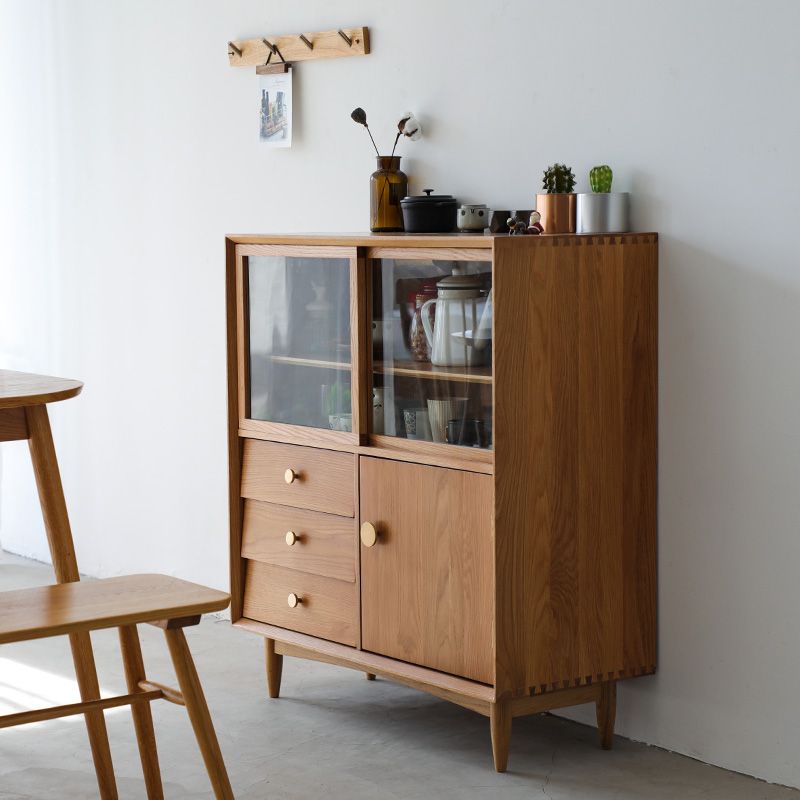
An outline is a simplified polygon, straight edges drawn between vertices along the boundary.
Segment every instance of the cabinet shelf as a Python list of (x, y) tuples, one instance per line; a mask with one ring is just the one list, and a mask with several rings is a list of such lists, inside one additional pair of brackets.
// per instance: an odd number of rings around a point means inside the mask
[(279, 364), (286, 364), (317, 368), (351, 371), (351, 364), (347, 362), (341, 362), (326, 360), (314, 359), (299, 357), (271, 355), (269, 358), (271, 362)]
[(373, 371), (377, 374), (391, 374), (430, 380), (459, 381), (470, 383), (487, 384), (492, 384), (492, 369), (490, 365), (474, 367), (450, 367), (436, 366), (428, 362), (420, 362), (409, 360), (389, 361), (376, 361), (373, 365)]

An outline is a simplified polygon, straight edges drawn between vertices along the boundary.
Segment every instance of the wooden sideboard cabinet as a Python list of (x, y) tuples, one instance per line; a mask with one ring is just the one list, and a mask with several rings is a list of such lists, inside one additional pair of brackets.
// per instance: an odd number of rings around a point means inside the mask
[(602, 747), (612, 746), (617, 680), (654, 673), (656, 664), (657, 234), (516, 237), (451, 235), (313, 236), (229, 236), (227, 245), (227, 284), (231, 585), (233, 625), (264, 636), (269, 696), (278, 695), (284, 655), (333, 663), (429, 692), (489, 717), (495, 769), (505, 771), (513, 717), (594, 701)]

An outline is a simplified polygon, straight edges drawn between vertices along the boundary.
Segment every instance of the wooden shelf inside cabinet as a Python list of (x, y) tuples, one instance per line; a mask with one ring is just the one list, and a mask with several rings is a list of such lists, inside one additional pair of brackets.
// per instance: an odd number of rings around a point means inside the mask
[(459, 381), (470, 383), (492, 384), (492, 369), (490, 365), (469, 368), (436, 366), (428, 362), (407, 361), (384, 362), (376, 361), (373, 365), (373, 371), (378, 374), (391, 374), (430, 380)]
[(347, 362), (340, 362), (289, 356), (273, 356), (269, 358), (273, 363), (282, 364), (288, 364), (308, 367), (349, 371), (351, 370), (351, 364)]

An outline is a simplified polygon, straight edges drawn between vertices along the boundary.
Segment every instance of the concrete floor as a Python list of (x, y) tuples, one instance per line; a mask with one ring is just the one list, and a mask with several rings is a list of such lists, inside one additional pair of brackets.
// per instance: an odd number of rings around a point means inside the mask
[[(727, 800), (800, 800), (800, 792), (767, 784), (655, 748), (617, 738), (613, 752), (598, 749), (595, 730), (548, 715), (515, 719), (508, 774), (493, 773), (487, 720), (474, 713), (383, 680), (368, 682), (358, 672), (286, 658), (281, 699), (270, 701), (265, 692), (261, 639), (235, 630), (225, 621), (208, 619), (188, 632), (237, 798), (361, 800), (469, 800), (476, 797), (521, 800), (527, 798), (614, 800), (696, 798)], [(0, 800), (93, 798), (97, 792), (82, 718), (76, 717), (0, 730)], [(61, 638), (0, 647), (0, 713), (77, 699), (66, 640)], [(184, 709), (161, 701), (152, 704), (167, 799), (212, 797)], [(106, 712), (121, 798), (144, 798), (135, 740), (127, 708)], [(105, 693), (125, 693), (115, 630), (93, 634), (101, 685)], [(33, 562), (9, 557), (0, 560), (0, 590), (50, 583), (50, 570)], [(145, 625), (140, 629), (148, 676), (159, 682), (175, 683), (160, 630)]]

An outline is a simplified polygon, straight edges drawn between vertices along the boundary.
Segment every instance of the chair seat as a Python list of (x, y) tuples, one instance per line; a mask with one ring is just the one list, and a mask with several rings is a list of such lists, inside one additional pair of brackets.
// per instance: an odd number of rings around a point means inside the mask
[(0, 592), (0, 644), (105, 628), (193, 616), (221, 610), (227, 607), (230, 599), (228, 594), (169, 576), (154, 574), (142, 574)]

